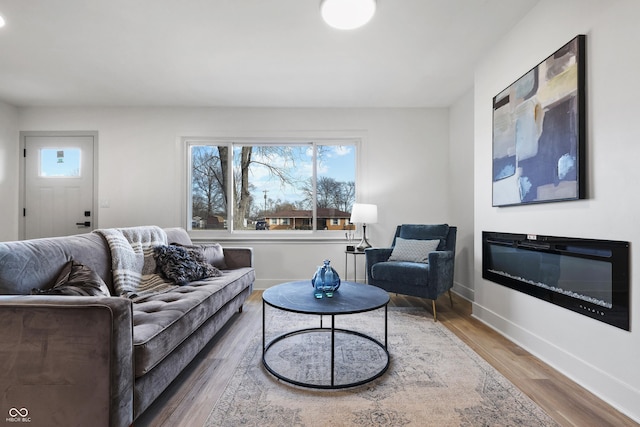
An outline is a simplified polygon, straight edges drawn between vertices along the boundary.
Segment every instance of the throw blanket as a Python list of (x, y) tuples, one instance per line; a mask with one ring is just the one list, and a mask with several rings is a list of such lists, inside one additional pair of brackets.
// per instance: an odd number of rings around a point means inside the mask
[(177, 287), (173, 282), (166, 280), (156, 273), (156, 264), (153, 254), (154, 247), (160, 245), (167, 245), (167, 235), (161, 228), (154, 226), (137, 227), (96, 230), (106, 238), (110, 248), (112, 257), (112, 272), (115, 291), (120, 295), (131, 299), (144, 297), (153, 294), (166, 292)]

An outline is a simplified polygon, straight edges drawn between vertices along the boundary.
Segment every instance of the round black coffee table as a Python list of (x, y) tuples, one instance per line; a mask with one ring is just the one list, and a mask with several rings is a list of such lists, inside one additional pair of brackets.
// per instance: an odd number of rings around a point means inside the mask
[[(332, 298), (315, 299), (311, 281), (298, 281), (280, 284), (263, 291), (263, 364), (268, 371), (281, 380), (300, 386), (322, 389), (337, 389), (358, 386), (380, 377), (389, 367), (389, 353), (387, 347), (387, 306), (390, 298), (387, 292), (379, 288), (364, 284), (349, 282), (343, 282)], [(308, 379), (294, 378), (287, 367), (277, 366), (269, 362), (269, 351), (279, 344), (280, 348), (285, 340), (289, 345), (277, 350), (279, 359), (289, 353), (294, 353), (298, 357), (315, 357), (323, 351), (317, 347), (330, 346), (330, 356), (326, 362), (330, 367), (330, 378), (318, 378)], [(266, 305), (276, 309), (289, 312), (320, 316), (320, 326), (294, 330), (280, 335), (266, 343)], [(335, 316), (368, 312), (384, 307), (384, 344), (363, 332), (335, 327)], [(377, 358), (372, 371), (358, 372), (358, 353), (374, 354)], [(341, 341), (340, 348), (341, 355), (348, 353), (347, 361), (336, 368), (336, 340)], [(331, 316), (331, 327), (323, 327), (323, 316)], [(295, 364), (297, 360), (295, 357), (286, 363)], [(319, 361), (315, 360), (302, 363), (314, 364)], [(346, 380), (341, 380), (343, 373)], [(301, 335), (306, 335), (300, 340)]]

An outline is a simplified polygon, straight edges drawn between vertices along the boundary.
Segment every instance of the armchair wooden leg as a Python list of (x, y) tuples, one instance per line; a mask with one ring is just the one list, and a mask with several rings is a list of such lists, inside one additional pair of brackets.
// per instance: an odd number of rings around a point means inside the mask
[(436, 307), (436, 301), (434, 300), (432, 300), (432, 305), (434, 320), (434, 322), (437, 322)]
[(449, 288), (448, 292), (451, 306), (453, 309), (453, 302), (451, 290)]

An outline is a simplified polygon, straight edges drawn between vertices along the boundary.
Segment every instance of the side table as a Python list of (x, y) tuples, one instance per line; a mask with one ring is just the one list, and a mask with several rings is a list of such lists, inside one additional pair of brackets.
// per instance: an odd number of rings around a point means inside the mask
[[(348, 259), (350, 254), (353, 255), (354, 271), (354, 277), (353, 281), (357, 283), (357, 267), (358, 269), (357, 256), (360, 255), (365, 255), (365, 251), (345, 251), (345, 273), (344, 280), (349, 280), (347, 275), (348, 271)], [(365, 259), (365, 266), (364, 283), (367, 283), (366, 264), (366, 257)]]

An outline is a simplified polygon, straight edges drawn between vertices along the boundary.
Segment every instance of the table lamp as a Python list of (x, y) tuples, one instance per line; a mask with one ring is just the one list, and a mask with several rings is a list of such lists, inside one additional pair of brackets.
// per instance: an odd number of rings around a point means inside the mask
[(363, 229), (363, 237), (356, 249), (359, 251), (363, 251), (371, 246), (367, 240), (366, 233), (366, 224), (377, 223), (377, 205), (371, 204), (354, 203), (351, 214), (350, 221), (352, 223), (362, 223)]

